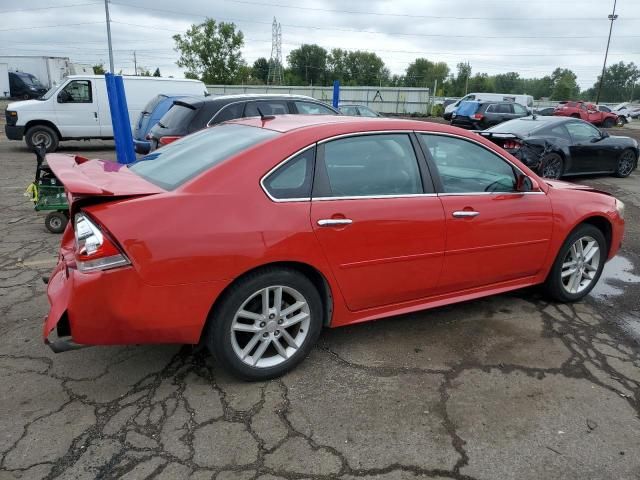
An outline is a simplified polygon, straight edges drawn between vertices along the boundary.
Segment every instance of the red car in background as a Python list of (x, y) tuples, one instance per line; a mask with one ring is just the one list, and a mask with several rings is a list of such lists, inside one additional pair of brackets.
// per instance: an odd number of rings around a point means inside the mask
[(58, 352), (84, 345), (174, 343), (205, 344), (229, 371), (244, 379), (266, 379), (281, 375), (299, 363), (309, 352), (323, 328), (347, 325), (454, 303), (539, 284), (556, 300), (570, 302), (583, 298), (598, 281), (605, 262), (616, 254), (622, 241), (624, 204), (610, 195), (579, 185), (543, 180), (507, 152), (477, 134), (446, 125), (416, 121), (340, 116), (284, 115), (268, 119), (252, 118), (224, 123), (178, 140), (129, 166), (57, 154), (47, 156), (47, 161), (68, 192), (72, 220), (63, 235), (58, 262), (48, 282), (47, 292), (51, 306), (43, 328), (45, 342)]
[(559, 116), (564, 116), (578, 118), (589, 122), (595, 125), (601, 126), (604, 128), (611, 128), (618, 123), (618, 117), (615, 113), (599, 110), (597, 106), (593, 104), (580, 101), (562, 101), (554, 110), (553, 114)]

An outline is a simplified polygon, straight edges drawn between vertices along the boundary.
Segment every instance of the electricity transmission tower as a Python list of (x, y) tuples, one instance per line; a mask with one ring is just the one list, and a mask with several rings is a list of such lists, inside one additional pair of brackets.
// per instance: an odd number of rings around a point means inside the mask
[(282, 53), (281, 44), (282, 46), (282, 41), (281, 26), (274, 16), (272, 27), (272, 47), (271, 56), (269, 62), (269, 67), (267, 80), (267, 84), (278, 85), (282, 84), (283, 80)]

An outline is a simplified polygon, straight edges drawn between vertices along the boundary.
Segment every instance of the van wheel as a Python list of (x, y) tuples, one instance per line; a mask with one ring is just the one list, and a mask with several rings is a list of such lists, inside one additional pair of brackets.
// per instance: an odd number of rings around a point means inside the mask
[(59, 140), (58, 134), (51, 128), (45, 125), (36, 125), (28, 129), (25, 135), (25, 142), (30, 149), (33, 149), (37, 146), (44, 143), (47, 153), (57, 151)]

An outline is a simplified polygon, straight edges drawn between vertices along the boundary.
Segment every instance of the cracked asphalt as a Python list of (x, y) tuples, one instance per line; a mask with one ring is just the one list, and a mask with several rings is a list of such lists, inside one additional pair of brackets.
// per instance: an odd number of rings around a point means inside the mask
[[(620, 258), (608, 265), (601, 284), (586, 301), (572, 305), (549, 303), (535, 288), (424, 312), (324, 332), (317, 347), (299, 368), (279, 380), (263, 383), (242, 383), (225, 374), (211, 357), (186, 346), (97, 347), (55, 355), (42, 343), (41, 328), (48, 306), (41, 276), (52, 270), (60, 237), (45, 231), (42, 213), (36, 213), (22, 194), (35, 169), (35, 158), (22, 144), (0, 140), (0, 479), (214, 479), (218, 480), (333, 479), (409, 480), (428, 479), (640, 479), (640, 269), (640, 172), (626, 179), (594, 178), (580, 180), (612, 192), (627, 203), (627, 232)], [(63, 143), (64, 151), (114, 159), (112, 143)]]

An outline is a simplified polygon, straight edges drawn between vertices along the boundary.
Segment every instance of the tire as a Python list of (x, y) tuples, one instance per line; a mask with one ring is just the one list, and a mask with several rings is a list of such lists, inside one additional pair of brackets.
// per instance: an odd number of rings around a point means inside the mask
[[(589, 224), (581, 224), (569, 235), (561, 247), (551, 270), (544, 285), (546, 291), (549, 296), (559, 302), (574, 302), (580, 300), (590, 292), (596, 284), (600, 277), (606, 260), (608, 251), (606, 241), (602, 232), (594, 226)], [(590, 255), (589, 245), (597, 246), (598, 250), (592, 256), (590, 261), (580, 260), (578, 253), (578, 260), (573, 260), (577, 257), (573, 247), (579, 240), (583, 246), (583, 251), (586, 256)], [(577, 273), (566, 275), (571, 269), (570, 261), (576, 264)]]
[(637, 163), (636, 155), (634, 151), (629, 149), (625, 149), (621, 154), (619, 158), (614, 176), (621, 178), (628, 177), (633, 171), (636, 167)]
[(613, 119), (609, 118), (608, 118), (604, 120), (603, 125), (602, 123), (603, 128), (610, 128), (614, 127), (616, 123)]
[(47, 214), (45, 218), (45, 225), (48, 230), (52, 233), (57, 233), (55, 234), (63, 233), (67, 225), (68, 221), (68, 217), (64, 213), (56, 211), (54, 211)]
[[(227, 291), (208, 319), (206, 335), (206, 345), (227, 371), (244, 380), (259, 381), (279, 377), (292, 369), (306, 357), (317, 340), (321, 331), (323, 308), (319, 293), (311, 281), (298, 271), (286, 268), (266, 268), (241, 278)], [(280, 318), (279, 310), (284, 303), (284, 311), (293, 305), (303, 302), (302, 306), (286, 314), (286, 318)], [(265, 290), (267, 294), (269, 308), (265, 313), (263, 304)], [(279, 288), (282, 302), (276, 310), (275, 301)], [(288, 327), (279, 322), (300, 318)], [(293, 341), (294, 348), (288, 340)]]
[(580, 118), (580, 115), (576, 113), (569, 115), (573, 118)]
[(617, 125), (619, 126), (623, 126), (629, 122), (625, 116), (619, 116), (617, 120)]
[(31, 149), (43, 142), (45, 143), (47, 153), (54, 152), (58, 149), (59, 139), (57, 132), (50, 127), (43, 125), (36, 125), (28, 129), (25, 135), (25, 141), (28, 147)]
[(540, 175), (545, 178), (554, 179), (560, 179), (564, 171), (564, 162), (562, 158), (559, 154), (555, 153), (550, 153), (545, 155), (541, 161), (541, 164), (538, 170)]

